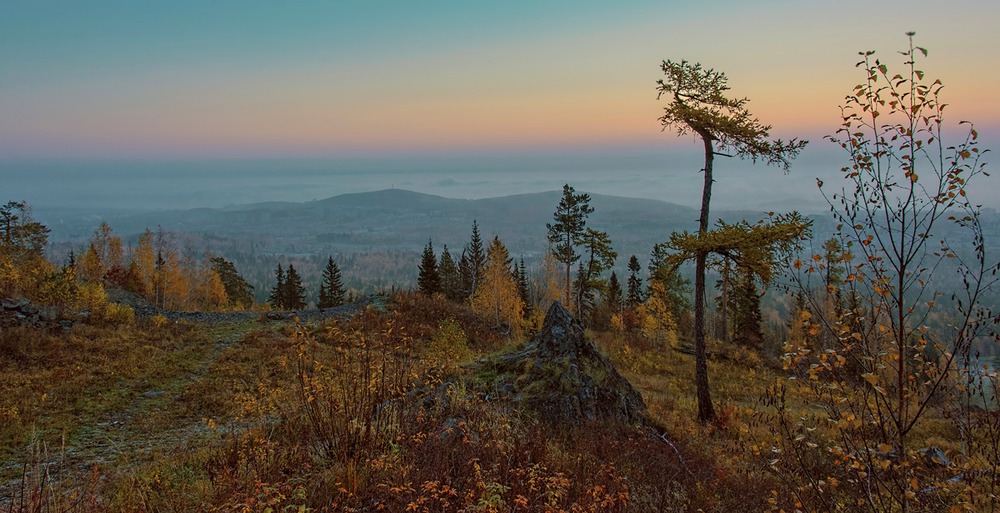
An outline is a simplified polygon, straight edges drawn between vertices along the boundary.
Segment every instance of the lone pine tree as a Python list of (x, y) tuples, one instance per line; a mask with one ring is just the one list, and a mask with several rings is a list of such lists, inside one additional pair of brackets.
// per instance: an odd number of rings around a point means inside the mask
[[(709, 212), (713, 180), (713, 164), (716, 155), (733, 156), (780, 166), (787, 170), (791, 161), (807, 143), (794, 139), (788, 141), (770, 140), (770, 126), (763, 124), (746, 110), (748, 99), (727, 97), (728, 79), (724, 73), (704, 68), (699, 63), (662, 61), (661, 69), (666, 77), (657, 81), (659, 98), (668, 98), (670, 102), (660, 119), (663, 129), (674, 129), (678, 135), (694, 134), (701, 139), (704, 149), (704, 180), (698, 234), (703, 236), (709, 229)], [(714, 418), (714, 412), (709, 391), (705, 342), (705, 301), (707, 252), (700, 250), (694, 257), (696, 266), (695, 287), (695, 322), (696, 384), (699, 407), (699, 419), (705, 423)]]
[(548, 235), (548, 240), (552, 246), (550, 252), (556, 260), (564, 266), (565, 274), (564, 298), (566, 307), (570, 309), (571, 301), (571, 273), (572, 265), (581, 258), (575, 248), (580, 245), (585, 231), (587, 217), (593, 212), (593, 208), (589, 206), (590, 196), (584, 193), (576, 194), (575, 189), (568, 184), (564, 184), (562, 197), (553, 216), (555, 223), (547, 223)]

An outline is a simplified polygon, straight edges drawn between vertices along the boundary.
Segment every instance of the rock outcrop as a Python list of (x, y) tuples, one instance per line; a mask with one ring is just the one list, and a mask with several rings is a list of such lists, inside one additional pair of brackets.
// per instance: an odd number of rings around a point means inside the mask
[(514, 353), (486, 359), (480, 362), (481, 373), (492, 377), (494, 393), (506, 395), (537, 413), (544, 419), (558, 423), (601, 420), (618, 421), (631, 424), (641, 423), (645, 418), (646, 407), (640, 394), (616, 370), (610, 360), (599, 351), (592, 341), (585, 339), (583, 328), (559, 302), (554, 302), (547, 312), (542, 330), (521, 350)]
[(72, 325), (71, 321), (62, 320), (56, 307), (38, 307), (32, 304), (28, 299), (20, 298), (5, 298), (0, 301), (0, 327), (29, 326), (39, 328), (57, 326), (67, 327)]

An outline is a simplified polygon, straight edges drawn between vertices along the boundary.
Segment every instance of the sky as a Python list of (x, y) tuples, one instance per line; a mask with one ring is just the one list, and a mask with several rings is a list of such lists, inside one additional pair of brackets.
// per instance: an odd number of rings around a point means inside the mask
[[(951, 120), (973, 119), (984, 135), (984, 144), (1000, 141), (1000, 104), (993, 95), (1000, 80), (999, 4), (985, 1), (840, 1), (771, 0), (758, 2), (590, 1), (296, 1), (0, 1), (0, 177), (22, 185), (14, 193), (45, 189), (44, 181), (73, 172), (84, 175), (104, 163), (122, 180), (164, 170), (162, 162), (199, 160), (203, 173), (225, 173), (212, 162), (287, 161), (286, 172), (294, 173), (298, 162), (329, 158), (331, 162), (413, 161), (408, 180), (420, 185), (419, 175), (444, 158), (460, 182), (476, 169), (461, 165), (491, 157), (505, 164), (537, 156), (519, 170), (567, 170), (635, 152), (644, 156), (644, 169), (698, 149), (691, 139), (660, 131), (655, 85), (663, 59), (696, 61), (727, 73), (734, 94), (750, 98), (749, 110), (774, 127), (773, 136), (810, 138), (811, 166), (827, 155), (822, 137), (837, 130), (841, 100), (864, 76), (854, 67), (860, 50), (873, 49), (893, 64), (906, 44), (905, 31), (915, 31), (917, 44), (930, 50), (923, 71), (944, 81)], [(633, 196), (659, 195), (636, 185)], [(58, 168), (62, 174), (45, 174), (45, 165)], [(495, 167), (494, 174), (518, 170)]]

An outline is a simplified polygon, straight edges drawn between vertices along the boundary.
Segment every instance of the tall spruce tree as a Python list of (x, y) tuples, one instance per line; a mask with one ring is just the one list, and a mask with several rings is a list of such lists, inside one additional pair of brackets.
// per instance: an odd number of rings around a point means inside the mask
[(760, 349), (763, 343), (762, 320), (760, 305), (761, 294), (757, 286), (756, 277), (747, 269), (737, 269), (732, 281), (732, 286), (726, 297), (729, 303), (729, 309), (732, 325), (732, 342), (753, 349)]
[(419, 290), (423, 293), (429, 296), (434, 294), (440, 291), (440, 278), (437, 268), (437, 260), (432, 247), (432, 242), (429, 240), (423, 251), (421, 262), (419, 265), (418, 284)]
[(617, 275), (613, 270), (609, 278), (607, 287), (605, 290), (604, 303), (608, 311), (612, 314), (620, 314), (623, 306), (623, 292), (619, 278), (618, 279)]
[(605, 232), (598, 231), (587, 227), (581, 238), (581, 245), (588, 256), (586, 264), (584, 268), (583, 295), (588, 296), (588, 302), (578, 302), (578, 314), (582, 318), (586, 317), (585, 313), (581, 306), (588, 303), (592, 305), (596, 302), (596, 296), (606, 288), (606, 283), (602, 278), (603, 273), (608, 269), (612, 268), (617, 258), (617, 252), (613, 250), (611, 240)]
[[(280, 309), (286, 308), (285, 298), (286, 282), (285, 273), (281, 264), (279, 263), (275, 271), (276, 284), (269, 294), (267, 301), (273, 308)], [(160, 261), (162, 261), (162, 256), (158, 256), (158, 269), (160, 266)]]
[(460, 287), (462, 298), (468, 298), (475, 282), (474, 273), (472, 269), (472, 265), (468, 256), (468, 252), (467, 248), (462, 251), (458, 264)]
[(519, 265), (516, 270), (516, 280), (519, 294), (524, 304), (524, 315), (526, 318), (530, 316), (533, 306), (533, 302), (531, 299), (530, 287), (524, 259), (522, 255), (520, 259)]
[(462, 284), (459, 268), (452, 257), (446, 245), (444, 245), (442, 251), (438, 264), (438, 272), (440, 280), (440, 290), (449, 300), (456, 301), (463, 299)]
[(555, 223), (547, 223), (548, 235), (548, 240), (551, 245), (551, 253), (556, 260), (565, 266), (565, 301), (568, 309), (571, 304), (571, 272), (572, 264), (579, 260), (580, 256), (576, 251), (576, 247), (580, 244), (585, 231), (586, 219), (593, 210), (589, 205), (590, 195), (584, 193), (576, 194), (575, 189), (568, 184), (564, 184), (562, 197), (553, 216)]
[(292, 264), (289, 264), (285, 277), (283, 297), (284, 303), (284, 308), (295, 310), (301, 309), (306, 306), (305, 299), (305, 290), (300, 276)]
[(642, 289), (643, 284), (642, 279), (639, 275), (641, 268), (640, 264), (636, 256), (632, 255), (629, 260), (628, 269), (630, 273), (627, 283), (626, 307), (633, 308), (641, 304), (644, 300)]
[(330, 255), (327, 264), (324, 269), (320, 286), (320, 291), (318, 308), (331, 308), (339, 306), (343, 304), (345, 300), (345, 294), (339, 267)]
[(466, 267), (463, 274), (463, 283), (467, 286), (466, 291), (466, 295), (471, 297), (482, 280), (484, 276), (487, 257), (486, 251), (478, 227), (478, 223), (474, 219), (470, 241), (465, 248), (463, 252), (463, 257), (467, 258)]

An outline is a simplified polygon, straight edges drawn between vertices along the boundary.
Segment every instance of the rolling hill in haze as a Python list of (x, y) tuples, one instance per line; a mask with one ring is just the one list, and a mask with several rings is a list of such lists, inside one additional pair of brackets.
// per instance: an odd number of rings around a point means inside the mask
[[(54, 258), (73, 250), (79, 254), (101, 221), (106, 221), (128, 242), (148, 228), (156, 231), (159, 226), (172, 235), (173, 244), (190, 258), (199, 259), (207, 253), (232, 259), (260, 293), (269, 287), (276, 263), (294, 261), (307, 283), (318, 282), (320, 266), (330, 254), (341, 263), (347, 284), (362, 288), (412, 285), (416, 277), (418, 254), (430, 239), (439, 254), (445, 244), (456, 259), (470, 237), (473, 220), (477, 220), (483, 239), (500, 236), (515, 259), (524, 257), (529, 267), (537, 266), (547, 247), (547, 227), (563, 192), (553, 191), (472, 200), (448, 198), (398, 189), (388, 189), (374, 192), (346, 194), (308, 202), (269, 202), (225, 207), (104, 215), (40, 210), (37, 215), (51, 227)], [(622, 273), (632, 253), (644, 264), (654, 244), (665, 240), (673, 230), (695, 230), (699, 211), (689, 207), (655, 200), (591, 194), (592, 213), (587, 225), (609, 234), (619, 255), (618, 267)], [(763, 212), (719, 211), (712, 218), (738, 219), (763, 217)]]

